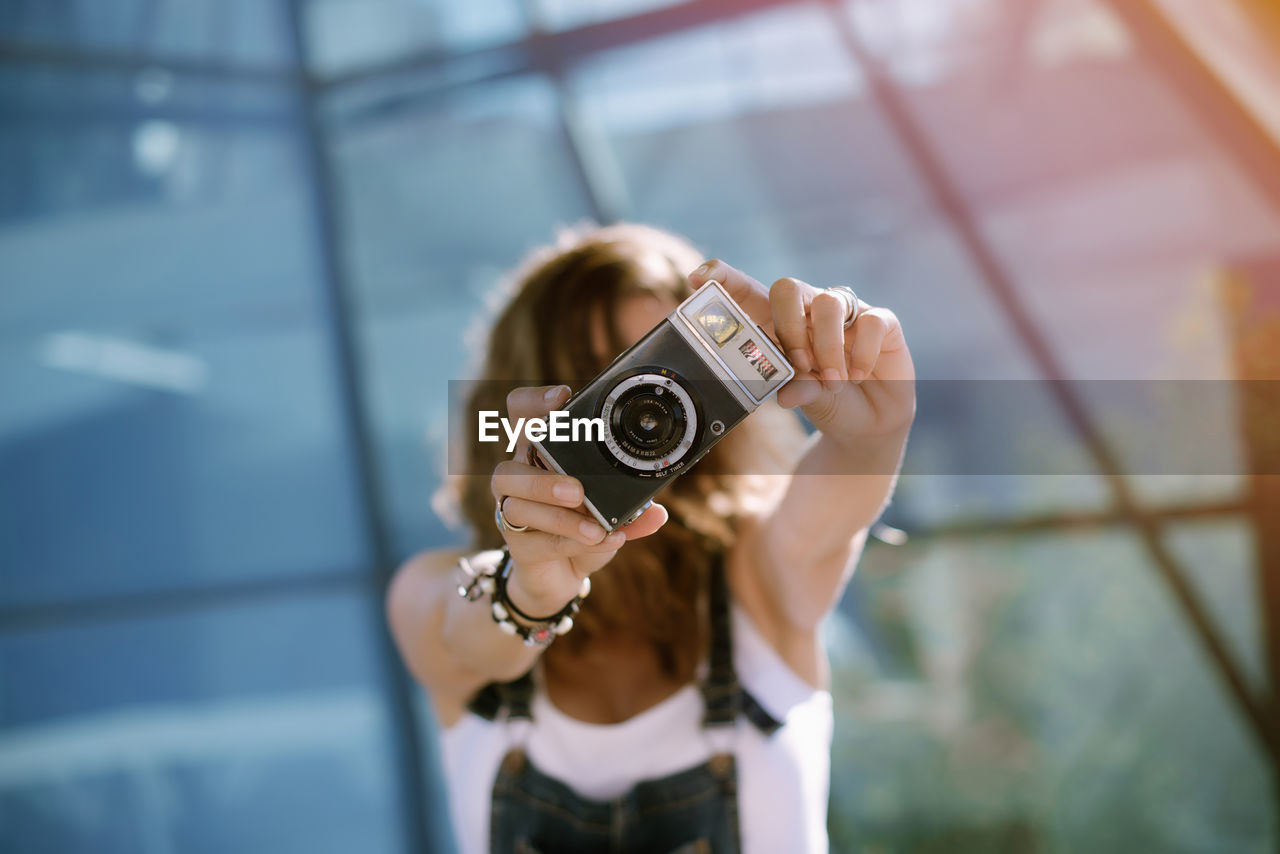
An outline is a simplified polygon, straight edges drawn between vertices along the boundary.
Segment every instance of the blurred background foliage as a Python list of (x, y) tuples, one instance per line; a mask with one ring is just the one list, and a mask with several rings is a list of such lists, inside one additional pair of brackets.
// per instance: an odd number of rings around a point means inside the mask
[[(829, 628), (838, 716), (829, 822), (836, 851), (1262, 851), (1277, 847), (1273, 690), (1277, 504), (1243, 466), (1181, 476), (1142, 465), (1144, 430), (1058, 380), (1202, 381), (1219, 390), (1269, 352), (1280, 304), (1280, 24), (1262, 0), (748, 0), (0, 0), (0, 834), (5, 852), (372, 851), (451, 850), (428, 712), (391, 651), (382, 620), (381, 588), (407, 554), (457, 541), (429, 509), (442, 466), (448, 380), (466, 376), (474, 354), (467, 338), (500, 274), (564, 223), (632, 219), (670, 228), (756, 276), (848, 284), (904, 319), (922, 379), (948, 382), (944, 405), (922, 408), (898, 497)], [(998, 475), (970, 463), (1000, 420), (968, 403), (974, 381), (1023, 382), (1018, 417), (998, 435)], [(1231, 391), (1196, 420), (1235, 458), (1259, 458)]]

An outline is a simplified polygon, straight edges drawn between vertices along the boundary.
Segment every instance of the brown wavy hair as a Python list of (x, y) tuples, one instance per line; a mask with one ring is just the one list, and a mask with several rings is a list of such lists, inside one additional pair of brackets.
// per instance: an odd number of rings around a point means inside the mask
[[(710, 563), (733, 542), (738, 521), (766, 501), (778, 482), (767, 475), (790, 472), (805, 436), (795, 416), (770, 402), (739, 425), (690, 472), (670, 483), (656, 499), (668, 509), (671, 518), (656, 534), (625, 544), (612, 561), (593, 577), (593, 591), (576, 620), (576, 629), (548, 648), (548, 656), (573, 655), (600, 637), (628, 638), (651, 645), (664, 672), (683, 681), (691, 679), (706, 640), (699, 605)], [(668, 232), (632, 223), (603, 227), (584, 226), (563, 231), (553, 245), (536, 250), (510, 275), (501, 294), (506, 298), (486, 334), (475, 336), (485, 344), (478, 380), (470, 389), (462, 413), (467, 422), (460, 435), (476, 436), (475, 414), (484, 409), (506, 413), (506, 396), (514, 387), (565, 384), (576, 389), (592, 378), (632, 342), (622, 340), (617, 323), (620, 305), (632, 296), (653, 295), (677, 304), (693, 292), (685, 275), (703, 260), (692, 244)], [(474, 548), (498, 548), (503, 541), (494, 524), (490, 472), (506, 456), (504, 443), (471, 443), (450, 450), (462, 457), (452, 470), (473, 473), (450, 478), (440, 496), (437, 508), (469, 526)], [(607, 336), (609, 356), (594, 351), (593, 327), (603, 321)]]

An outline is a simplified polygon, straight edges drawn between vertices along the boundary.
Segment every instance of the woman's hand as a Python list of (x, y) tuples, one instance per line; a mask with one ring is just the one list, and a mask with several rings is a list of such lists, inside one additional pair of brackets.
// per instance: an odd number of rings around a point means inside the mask
[(754, 279), (719, 260), (709, 260), (688, 277), (696, 289), (711, 280), (719, 281), (748, 314), (779, 343), (798, 372), (796, 378), (778, 392), (778, 402), (785, 407), (799, 407), (821, 433), (842, 444), (881, 438), (894, 441), (904, 434), (915, 414), (914, 368), (900, 323), (892, 311), (859, 302), (859, 315), (847, 330), (843, 326), (848, 306), (845, 298), (792, 278), (779, 279), (768, 289)]
[[(666, 509), (655, 504), (629, 525), (608, 534), (585, 509), (583, 487), (577, 479), (547, 471), (523, 462), (527, 457), (529, 441), (521, 435), (513, 460), (504, 461), (495, 468), (490, 487), (507, 521), (514, 526), (529, 526), (527, 531), (502, 530), (515, 566), (507, 590), (517, 608), (526, 613), (537, 615), (557, 613), (578, 591), (582, 580), (604, 566), (625, 542), (655, 533), (667, 519)], [(570, 391), (566, 386), (520, 387), (507, 395), (508, 418), (545, 418), (567, 400)]]

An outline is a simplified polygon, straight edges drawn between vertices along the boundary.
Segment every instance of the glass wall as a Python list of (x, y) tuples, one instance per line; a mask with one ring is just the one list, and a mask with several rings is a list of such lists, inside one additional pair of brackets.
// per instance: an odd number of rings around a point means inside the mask
[(381, 616), (382, 553), (371, 524), (344, 365), (319, 212), (325, 204), (307, 155), (311, 149), (288, 9), (276, 3), (6, 3), (0, 11), (0, 157), (0, 675), (0, 825), (6, 851), (396, 851), (410, 848), (409, 809), (430, 811), (437, 798), (405, 787), (405, 756), (415, 757), (394, 698), (402, 673), (390, 653)]
[[(419, 550), (461, 542), (430, 508), (443, 469), (447, 381), (468, 376), (491, 296), (504, 271), (566, 223), (626, 218), (669, 228), (766, 282), (783, 275), (851, 287), (902, 317), (921, 379), (944, 392), (924, 395), (899, 493), (828, 629), (837, 715), (830, 822), (834, 850), (1272, 850), (1276, 768), (1245, 705), (1270, 693), (1267, 614), (1257, 596), (1262, 536), (1240, 471), (1176, 475), (1142, 464), (1143, 436), (1095, 399), (1104, 380), (1225, 385), (1241, 372), (1221, 271), (1280, 256), (1280, 166), (1255, 93), (1275, 90), (1277, 49), (1245, 0), (1201, 23), (1192, 4), (1046, 0), (767, 2), (527, 0), (288, 0), (96, 3), (85, 0), (0, 1), (0, 825), (6, 851), (450, 851), (431, 717), (391, 649), (382, 616), (382, 587), (397, 563)], [(1022, 407), (1005, 423), (973, 403), (994, 389)], [(969, 462), (993, 443), (1008, 456), (999, 474)], [(1243, 424), (1216, 431), (1238, 456)]]

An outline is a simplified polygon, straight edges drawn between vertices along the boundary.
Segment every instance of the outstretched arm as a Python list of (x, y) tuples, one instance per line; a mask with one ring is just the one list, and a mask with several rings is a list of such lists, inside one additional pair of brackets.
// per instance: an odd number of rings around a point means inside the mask
[(781, 496), (750, 531), (744, 552), (752, 557), (753, 572), (781, 622), (789, 629), (810, 632), (837, 603), (857, 561), (870, 525), (877, 519), (891, 495), (915, 409), (914, 368), (901, 326), (893, 312), (861, 303), (856, 321), (845, 330), (846, 299), (795, 279), (779, 279), (770, 289), (721, 261), (712, 260), (689, 277), (695, 288), (712, 279), (720, 282), (762, 327), (780, 343), (797, 370), (797, 377), (777, 394), (780, 405), (800, 408), (817, 429)]

